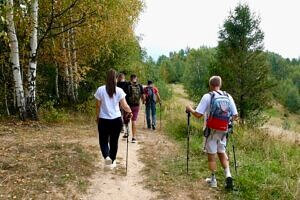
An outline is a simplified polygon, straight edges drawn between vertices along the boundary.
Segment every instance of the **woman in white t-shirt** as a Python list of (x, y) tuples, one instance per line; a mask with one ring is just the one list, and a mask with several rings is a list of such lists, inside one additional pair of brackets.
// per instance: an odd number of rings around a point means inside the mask
[[(125, 99), (126, 94), (124, 92), (121, 88), (117, 87), (117, 75), (116, 71), (112, 69), (108, 71), (106, 81), (106, 85), (99, 87), (94, 95), (97, 101), (96, 104), (96, 120), (98, 125), (99, 139), (100, 146), (102, 154), (105, 160), (105, 164), (110, 166), (112, 168), (116, 167), (116, 158), (118, 147), (118, 141), (121, 130), (123, 125), (122, 122), (120, 109), (119, 104), (123, 108), (125, 112), (132, 113), (132, 112)], [(129, 115), (132, 116), (132, 114)]]

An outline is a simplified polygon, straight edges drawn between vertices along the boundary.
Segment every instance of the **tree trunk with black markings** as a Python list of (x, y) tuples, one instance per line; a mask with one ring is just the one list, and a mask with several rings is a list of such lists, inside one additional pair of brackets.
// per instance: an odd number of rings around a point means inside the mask
[(26, 118), (26, 104), (24, 95), (24, 91), (22, 79), (21, 74), (19, 56), (19, 48), (18, 41), (15, 28), (14, 17), (13, 7), (14, 3), (13, 0), (9, 0), (7, 1), (8, 9), (9, 9), (7, 13), (7, 23), (8, 33), (10, 52), (10, 59), (12, 66), (14, 85), (17, 109), (18, 109), (20, 118), (23, 120)]
[(30, 53), (29, 57), (28, 78), (28, 93), (26, 99), (26, 109), (28, 116), (32, 119), (36, 119), (38, 118), (37, 114), (36, 97), (36, 80), (37, 60), (37, 51), (38, 35), (37, 31), (38, 27), (38, 0), (34, 0), (32, 3), (31, 11), (32, 19), (32, 27), (30, 41)]

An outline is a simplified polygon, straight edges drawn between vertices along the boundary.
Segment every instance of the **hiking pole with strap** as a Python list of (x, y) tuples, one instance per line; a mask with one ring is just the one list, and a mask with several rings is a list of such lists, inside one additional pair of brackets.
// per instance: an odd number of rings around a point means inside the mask
[(191, 113), (189, 112), (187, 112), (187, 175), (189, 172), (189, 149), (190, 133), (190, 121)]

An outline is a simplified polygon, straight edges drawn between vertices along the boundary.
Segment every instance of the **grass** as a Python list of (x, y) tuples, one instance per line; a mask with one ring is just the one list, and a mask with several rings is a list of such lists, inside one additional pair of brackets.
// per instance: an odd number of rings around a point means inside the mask
[(88, 129), (88, 125), (83, 126), (79, 123), (59, 124), (47, 124), (40, 122), (1, 121), (0, 126), (0, 138), (1, 142), (0, 153), (0, 199), (41, 199), (45, 198), (56, 199), (79, 199), (78, 195), (85, 192), (89, 184), (88, 178), (92, 175), (95, 170), (94, 162), (97, 156), (94, 152), (97, 152), (94, 146), (81, 144), (80, 141), (92, 136)]
[[(299, 199), (299, 192), (300, 170), (299, 160), (300, 156), (300, 150), (299, 145), (287, 143), (269, 138), (263, 131), (254, 129), (248, 129), (244, 127), (235, 127), (235, 132), (228, 143), (230, 158), (232, 157), (232, 147), (233, 141), (237, 149), (236, 152), (238, 163), (238, 174), (234, 174), (234, 168), (231, 162), (231, 170), (235, 180), (236, 190), (231, 192), (225, 191), (223, 182), (224, 176), (220, 165), (218, 165), (218, 170), (217, 177), (219, 181), (219, 188), (217, 194), (219, 199), (250, 200), (256, 199), (263, 200), (276, 199), (280, 200), (293, 199)], [(157, 171), (167, 172), (169, 173), (154, 173), (152, 179), (160, 183), (167, 182), (167, 184), (163, 184), (159, 187), (164, 193), (172, 184), (176, 189), (183, 188), (191, 192), (190, 198), (195, 199), (200, 198), (193, 192), (197, 186), (199, 190), (204, 189), (197, 183), (210, 175), (207, 166), (207, 158), (202, 152), (202, 146), (203, 140), (201, 128), (202, 120), (200, 121), (193, 119), (191, 123), (190, 156), (190, 174), (186, 177), (186, 161), (185, 157), (186, 151), (186, 117), (183, 111), (182, 99), (178, 104), (180, 96), (175, 94), (173, 99), (165, 107), (166, 113), (164, 117), (166, 120), (164, 128), (167, 135), (170, 139), (179, 145), (179, 148), (169, 156), (162, 156), (160, 160), (161, 166), (157, 165)], [(272, 111), (274, 116), (278, 116), (275, 111)]]
[(278, 104), (274, 104), (274, 106), (266, 111), (265, 113), (270, 117), (269, 123), (272, 125), (280, 127), (286, 130), (290, 130), (295, 132), (299, 132), (300, 128), (300, 119), (299, 115), (291, 113), (282, 106)]

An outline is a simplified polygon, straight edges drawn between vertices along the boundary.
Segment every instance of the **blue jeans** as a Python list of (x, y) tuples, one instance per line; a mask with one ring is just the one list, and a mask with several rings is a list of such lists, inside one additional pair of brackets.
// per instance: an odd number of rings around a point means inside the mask
[[(151, 128), (151, 124), (155, 129), (156, 125), (156, 103), (154, 102), (150, 102), (146, 104), (146, 113), (147, 127), (150, 128)], [(151, 118), (152, 116), (152, 124), (151, 122)], [(150, 115), (151, 113), (151, 116)]]

